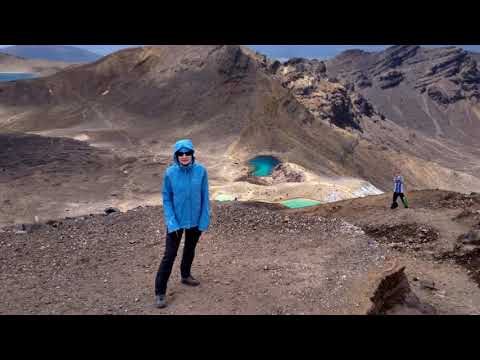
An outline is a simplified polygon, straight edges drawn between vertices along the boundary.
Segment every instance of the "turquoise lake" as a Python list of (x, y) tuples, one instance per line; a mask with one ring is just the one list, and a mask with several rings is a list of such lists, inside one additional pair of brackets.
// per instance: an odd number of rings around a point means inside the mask
[(259, 156), (252, 159), (248, 162), (253, 168), (254, 169), (253, 174), (255, 176), (267, 176), (271, 175), (273, 170), (280, 162), (279, 160), (271, 156)]

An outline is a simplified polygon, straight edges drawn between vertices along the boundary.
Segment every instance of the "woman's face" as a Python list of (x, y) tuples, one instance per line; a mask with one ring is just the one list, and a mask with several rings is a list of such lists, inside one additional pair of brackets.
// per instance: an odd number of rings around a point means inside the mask
[(187, 166), (185, 165), (189, 165), (192, 159), (193, 152), (191, 151), (185, 152), (181, 152), (181, 151), (177, 153), (178, 159), (180, 163), (181, 164)]

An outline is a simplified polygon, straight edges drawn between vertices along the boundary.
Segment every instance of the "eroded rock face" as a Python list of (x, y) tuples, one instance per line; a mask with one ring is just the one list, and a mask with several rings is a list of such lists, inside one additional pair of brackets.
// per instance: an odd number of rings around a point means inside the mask
[(273, 183), (276, 184), (276, 183), (295, 182), (301, 182), (305, 181), (305, 175), (301, 171), (297, 171), (287, 164), (280, 163), (282, 164), (277, 165), (273, 171), (272, 174)]
[(460, 49), (447, 49), (439, 58), (433, 61), (431, 66), (426, 75), (429, 76), (439, 76), (441, 75), (446, 77), (453, 76), (459, 73), (461, 69), (465, 64), (469, 63), (469, 59), (466, 59), (468, 53)]
[(430, 86), (427, 90), (427, 94), (431, 99), (440, 104), (445, 105), (451, 104), (461, 99), (465, 98), (460, 89), (454, 87), (451, 82), (447, 82), (443, 87), (441, 84), (435, 84)]
[(416, 86), (423, 91), (426, 89), (428, 94), (431, 99), (442, 105), (451, 104), (466, 98), (473, 99), (478, 98), (479, 87), (480, 83), (480, 73), (478, 70), (476, 61), (468, 55), (468, 53), (460, 49), (454, 49), (446, 52), (446, 54), (435, 61), (426, 73), (424, 77), (420, 78)]
[(404, 80), (404, 74), (400, 71), (393, 70), (387, 72), (383, 74), (378, 77), (378, 80), (380, 84), (380, 88), (385, 89), (386, 89), (397, 86), (398, 85)]
[(353, 75), (353, 82), (355, 85), (356, 86), (360, 88), (364, 88), (371, 87), (372, 85), (372, 81), (366, 76), (364, 72), (358, 72), (354, 74)]
[(304, 171), (297, 166), (289, 163), (279, 163), (273, 170), (271, 176), (266, 176), (260, 177), (254, 176), (250, 173), (241, 176), (234, 181), (245, 181), (253, 184), (267, 186), (283, 183), (297, 183), (305, 181), (305, 176)]
[(422, 93), (426, 92), (429, 97), (439, 105), (445, 105), (452, 104), (464, 99), (468, 99), (476, 101), (480, 98), (480, 72), (475, 56), (462, 49), (453, 47), (429, 49), (414, 45), (403, 45), (399, 46), (393, 46), (380, 53), (355, 52), (349, 51), (343, 53), (336, 58), (328, 62), (327, 72), (329, 76), (338, 76), (343, 82), (351, 82), (361, 89), (368, 87), (375, 86), (382, 90), (393, 88), (405, 81), (414, 89)]
[(270, 73), (281, 82), (283, 86), (287, 88), (292, 92), (299, 102), (306, 106), (309, 111), (318, 118), (322, 119), (342, 128), (349, 128), (358, 130), (362, 130), (361, 121), (362, 116), (371, 117), (376, 115), (373, 105), (366, 100), (363, 96), (355, 92), (355, 86), (364, 87), (371, 86), (371, 81), (362, 73), (358, 73), (358, 80), (354, 82), (343, 83), (334, 78), (327, 77), (326, 70), (326, 66), (323, 61), (294, 58), (282, 64), (278, 62), (271, 64), (269, 68)]
[(398, 46), (393, 46), (389, 48), (383, 53), (375, 67), (375, 74), (378, 74), (386, 70), (393, 69), (398, 67), (403, 64), (409, 59), (414, 57), (417, 53), (421, 46), (413, 45), (400, 45)]
[(364, 97), (357, 93), (351, 95), (351, 97), (356, 114), (357, 113), (364, 116), (371, 117), (378, 115), (375, 110), (372, 104), (365, 99)]
[(474, 146), (478, 141), (480, 129), (477, 125), (480, 114), (479, 108), (480, 94), (480, 72), (478, 64), (480, 57), (457, 47), (430, 48), (406, 45), (392, 47), (380, 52), (345, 52), (332, 59), (326, 61), (327, 78), (339, 78), (340, 83), (348, 84), (349, 89), (362, 95), (373, 105), (378, 113), (384, 114), (387, 119), (403, 127), (419, 131), (428, 136), (444, 138), (455, 141), (462, 145)]

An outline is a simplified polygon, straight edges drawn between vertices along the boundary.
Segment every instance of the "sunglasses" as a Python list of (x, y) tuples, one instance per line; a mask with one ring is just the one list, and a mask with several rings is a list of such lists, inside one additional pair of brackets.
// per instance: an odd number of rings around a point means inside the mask
[(192, 156), (193, 155), (193, 151), (189, 151), (185, 152), (178, 151), (176, 154), (178, 155), (176, 156), (180, 156), (179, 157), (184, 155), (188, 156)]

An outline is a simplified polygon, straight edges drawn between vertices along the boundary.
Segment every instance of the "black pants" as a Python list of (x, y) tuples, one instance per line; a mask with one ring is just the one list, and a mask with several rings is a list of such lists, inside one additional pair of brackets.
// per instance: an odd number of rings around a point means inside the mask
[[(184, 230), (182, 229), (166, 235), (166, 245), (164, 255), (158, 270), (155, 281), (155, 295), (166, 295), (167, 284), (173, 267)], [(190, 276), (191, 268), (195, 253), (196, 246), (201, 234), (197, 227), (185, 230), (185, 242), (181, 265), (181, 274), (182, 278), (186, 278)]]
[(391, 209), (398, 207), (397, 199), (399, 196), (405, 208), (407, 208), (408, 207), (406, 201), (404, 194), (405, 193), (401, 193), (395, 192), (393, 194), (393, 200), (392, 204)]

